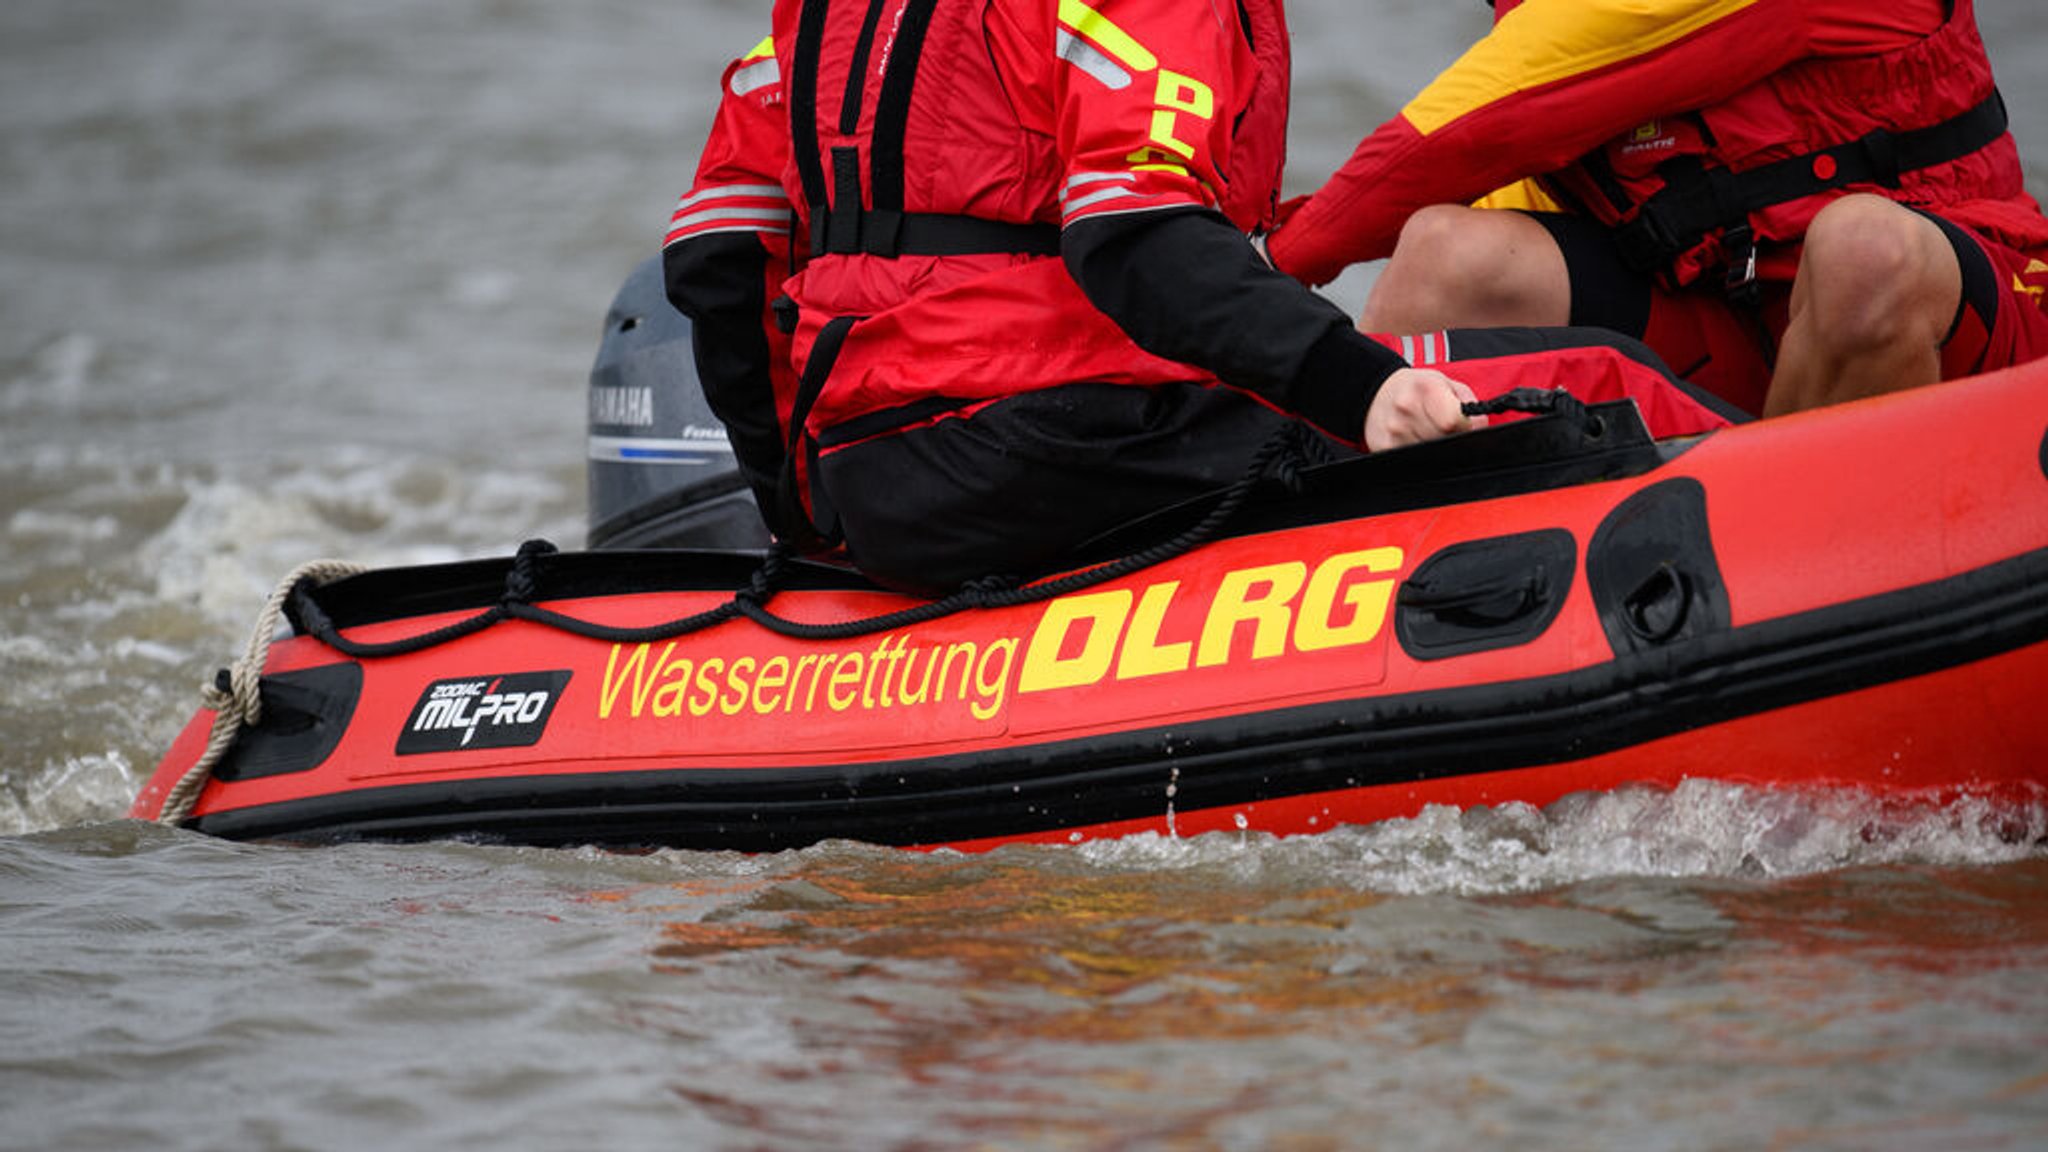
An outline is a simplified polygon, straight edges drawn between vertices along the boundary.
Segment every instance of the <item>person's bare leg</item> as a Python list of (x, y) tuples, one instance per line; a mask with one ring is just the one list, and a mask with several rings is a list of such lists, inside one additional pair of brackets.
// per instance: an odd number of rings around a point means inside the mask
[(1358, 327), (1371, 333), (1412, 334), (1456, 327), (1515, 326), (1561, 326), (1570, 320), (1570, 284), (1565, 260), (1553, 237), (1541, 224), (1519, 212), (1439, 204), (1416, 212), (1404, 226), (1394, 253), (1370, 293)]
[(1854, 194), (1827, 205), (1810, 224), (1791, 293), (1789, 323), (1782, 339), (1764, 413), (1768, 417), (1937, 382), (1940, 378), (1940, 345), (1949, 332), (1961, 300), (1961, 270), (1954, 251), (1941, 229), (1928, 219), (1880, 196)]

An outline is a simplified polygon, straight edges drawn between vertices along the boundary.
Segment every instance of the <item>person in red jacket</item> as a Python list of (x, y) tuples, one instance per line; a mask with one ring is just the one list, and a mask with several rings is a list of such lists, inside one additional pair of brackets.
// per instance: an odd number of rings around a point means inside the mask
[[(1233, 481), (1275, 437), (1292, 437), (1310, 461), (1441, 437), (1484, 422), (1462, 411), (1474, 388), (1358, 333), (1341, 310), (1266, 264), (1247, 237), (1274, 222), (1285, 134), (1289, 39), (1278, 0), (1244, 0), (1232, 8), (1154, 0), (777, 0), (771, 37), (725, 72), (723, 99), (692, 188), (674, 209), (663, 252), (669, 297), (693, 321), (700, 378), (775, 534), (808, 549), (837, 544), (870, 576), (897, 587), (936, 592), (988, 574), (1036, 575), (1106, 529)], [(1512, 365), (1490, 374), (1493, 392), (1519, 383)], [(1719, 418), (1677, 402), (1695, 431)], [(1628, 357), (1603, 344), (1588, 354)]]
[(1360, 321), (1372, 331), (1418, 331), (1458, 324), (1598, 324), (1643, 338), (1682, 374), (1748, 410), (1776, 414), (1996, 368), (2048, 353), (2048, 222), (2023, 188), (2023, 175), (1969, 0), (1498, 0), (1495, 28), (1358, 148), (1350, 160), (1268, 239), (1275, 266), (1316, 284), (1350, 264), (1391, 256)]

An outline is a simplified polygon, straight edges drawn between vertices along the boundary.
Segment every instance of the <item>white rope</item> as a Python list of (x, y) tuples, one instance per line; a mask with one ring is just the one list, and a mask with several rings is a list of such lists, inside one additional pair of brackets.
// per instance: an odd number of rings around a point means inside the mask
[(182, 823), (189, 815), (218, 761), (228, 752), (243, 727), (256, 725), (261, 720), (260, 679), (287, 600), (300, 582), (309, 580), (316, 586), (366, 571), (365, 566), (341, 560), (323, 559), (302, 564), (280, 581), (251, 631), (242, 658), (229, 669), (229, 690), (222, 690), (216, 682), (205, 685), (202, 705), (216, 713), (206, 749), (166, 795), (157, 820), (170, 826)]

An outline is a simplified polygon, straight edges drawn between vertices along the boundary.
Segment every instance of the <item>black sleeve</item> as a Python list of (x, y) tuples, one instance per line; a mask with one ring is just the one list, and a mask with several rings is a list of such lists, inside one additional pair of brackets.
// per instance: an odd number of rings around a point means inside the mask
[(695, 364), (708, 404), (728, 430), (740, 472), (752, 490), (771, 531), (788, 539), (790, 526), (776, 523), (777, 491), (786, 453), (785, 432), (777, 415), (769, 367), (771, 354), (765, 327), (768, 252), (754, 233), (736, 232), (699, 236), (663, 250), (664, 286), (670, 303), (692, 320)]
[(1218, 213), (1193, 209), (1086, 218), (1062, 231), (1062, 253), (1070, 273), (1090, 300), (1148, 352), (1208, 370), (1230, 385), (1252, 392), (1349, 443), (1360, 441), (1366, 412), (1381, 382), (1406, 364), (1397, 354), (1358, 333), (1339, 308), (1263, 262), (1241, 232)]

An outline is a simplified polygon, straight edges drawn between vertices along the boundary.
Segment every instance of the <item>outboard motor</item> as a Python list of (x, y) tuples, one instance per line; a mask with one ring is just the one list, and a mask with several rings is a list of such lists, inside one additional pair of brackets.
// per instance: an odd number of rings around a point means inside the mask
[(588, 428), (588, 548), (599, 549), (682, 547), (714, 549), (760, 549), (771, 541), (751, 493), (740, 475), (726, 431), (705, 401), (694, 363), (691, 322), (667, 301), (658, 255), (635, 267), (611, 305), (589, 383)]

